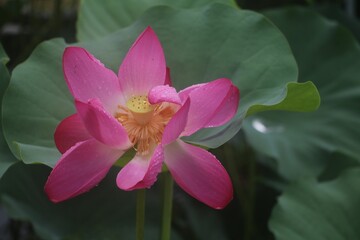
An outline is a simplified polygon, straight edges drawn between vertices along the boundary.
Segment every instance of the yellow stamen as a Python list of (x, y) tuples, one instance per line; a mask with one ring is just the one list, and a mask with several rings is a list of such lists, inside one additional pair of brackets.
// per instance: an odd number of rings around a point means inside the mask
[(138, 153), (142, 155), (148, 154), (153, 146), (160, 143), (163, 133), (165, 127), (175, 112), (174, 107), (168, 103), (164, 103), (153, 105), (149, 103), (146, 96), (137, 96), (129, 99), (125, 106), (118, 106), (119, 112), (115, 114), (115, 118), (123, 125), (127, 132), (130, 139)]

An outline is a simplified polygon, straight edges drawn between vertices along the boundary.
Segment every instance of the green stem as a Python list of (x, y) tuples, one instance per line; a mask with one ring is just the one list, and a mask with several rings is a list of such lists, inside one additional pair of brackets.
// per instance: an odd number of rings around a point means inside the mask
[(144, 238), (144, 233), (145, 215), (145, 196), (146, 190), (144, 189), (139, 189), (137, 193), (137, 197), (136, 216), (136, 240), (143, 240)]
[(172, 207), (173, 189), (173, 180), (171, 175), (169, 172), (165, 172), (164, 175), (164, 197), (163, 210), (162, 225), (161, 240), (170, 240), (171, 230)]

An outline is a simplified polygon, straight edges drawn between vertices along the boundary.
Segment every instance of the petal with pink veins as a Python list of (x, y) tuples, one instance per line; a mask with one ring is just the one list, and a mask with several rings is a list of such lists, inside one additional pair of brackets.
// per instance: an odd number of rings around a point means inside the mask
[(148, 26), (138, 38), (132, 46), (121, 64), (118, 75), (120, 82), (121, 89), (124, 91), (125, 96), (129, 98), (133, 96), (147, 95), (150, 89), (156, 86), (164, 84), (166, 77), (166, 65), (165, 58), (161, 44), (154, 31)]
[(90, 139), (92, 137), (86, 129), (82, 121), (78, 115), (79, 114), (74, 114), (61, 121), (60, 123), (57, 127), (55, 131), (54, 136), (56, 146), (61, 153), (65, 153), (66, 151), (77, 143), (80, 142)]
[(233, 118), (237, 111), (239, 103), (240, 95), (238, 88), (234, 86), (231, 86), (226, 97), (223, 100), (223, 101), (211, 119), (204, 127), (215, 127), (220, 126), (224, 124)]
[(90, 99), (87, 104), (77, 100), (76, 99), (75, 104), (77, 111), (89, 133), (96, 139), (102, 143), (111, 147), (125, 150), (133, 146), (128, 137), (128, 135), (124, 127), (112, 116), (105, 110), (101, 103), (98, 99)]
[(183, 106), (179, 109), (166, 126), (163, 133), (162, 140), (162, 144), (165, 145), (169, 144), (177, 139), (183, 131), (186, 125), (189, 110), (190, 104), (190, 99), (187, 99)]
[(181, 101), (180, 98), (176, 90), (176, 89), (168, 85), (160, 85), (153, 88), (152, 88), (148, 94), (148, 99), (150, 104), (155, 104), (163, 102), (168, 102), (181, 105)]
[(121, 189), (128, 191), (136, 189), (148, 188), (152, 186), (157, 179), (157, 175), (161, 172), (162, 165), (164, 157), (163, 147), (159, 144), (155, 149), (153, 153), (145, 156), (142, 156), (138, 154), (127, 164), (123, 167), (117, 176), (116, 183), (117, 181), (117, 186)]
[[(217, 126), (223, 124), (230, 119), (236, 114), (239, 98), (237, 89), (230, 80), (223, 78), (212, 81), (206, 84), (202, 84), (193, 88), (188, 88), (188, 90), (178, 94), (183, 99), (190, 98), (191, 102), (189, 111), (187, 124), (182, 136), (188, 136), (202, 128), (210, 126)], [(228, 104), (228, 106), (224, 105)]]
[(207, 151), (198, 147), (193, 146), (179, 140), (165, 147), (165, 162), (174, 179), (179, 186), (190, 195), (209, 206), (216, 209), (222, 209), (233, 199), (233, 187), (229, 175), (221, 164), (216, 158), (216, 157)]
[(182, 102), (185, 102), (189, 96), (190, 93), (194, 90), (207, 84), (208, 83), (199, 83), (201, 84), (196, 84), (188, 87), (184, 89), (179, 92), (179, 96)]
[(62, 156), (48, 177), (45, 187), (45, 191), (51, 201), (57, 203), (76, 196), (89, 190), (98, 184), (105, 176), (111, 167), (124, 152), (123, 151), (107, 147), (94, 139), (90, 139), (79, 143), (72, 147), (64, 154)]
[(67, 47), (64, 52), (63, 57), (63, 70), (67, 84), (74, 98), (86, 103), (90, 99), (95, 98), (99, 98), (107, 110), (111, 112), (116, 109), (117, 105), (120, 103), (124, 103), (121, 92), (118, 78), (114, 72), (108, 69), (98, 60), (86, 50), (80, 47)]

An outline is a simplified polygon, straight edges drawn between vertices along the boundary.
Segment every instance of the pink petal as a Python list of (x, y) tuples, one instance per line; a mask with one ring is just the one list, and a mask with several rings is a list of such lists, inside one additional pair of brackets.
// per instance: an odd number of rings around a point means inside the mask
[(224, 168), (215, 156), (203, 149), (185, 143), (179, 140), (165, 147), (165, 162), (174, 179), (180, 187), (190, 195), (195, 198), (213, 208), (218, 209), (222, 209), (232, 200), (233, 194), (232, 184), (229, 176)]
[(132, 146), (127, 133), (124, 127), (112, 116), (103, 108), (101, 102), (97, 99), (92, 99), (86, 103), (76, 100), (75, 104), (77, 111), (89, 133), (96, 139), (102, 143), (111, 147), (122, 149), (127, 149)]
[(85, 102), (93, 98), (99, 98), (107, 110), (111, 112), (116, 108), (118, 103), (123, 103), (122, 96), (118, 79), (115, 73), (107, 68), (98, 60), (85, 49), (78, 47), (67, 47), (64, 52), (63, 57), (63, 69), (66, 81), (71, 92), (75, 99)]
[(93, 139), (78, 143), (72, 147), (64, 154), (62, 156), (48, 177), (45, 187), (45, 191), (51, 201), (58, 202), (74, 197), (89, 190), (98, 184), (105, 176), (114, 163), (124, 152), (120, 150), (110, 148)]
[(170, 73), (170, 68), (167, 67), (166, 70), (166, 74), (164, 86), (165, 85), (173, 86), (172, 85)]
[(224, 79), (218, 79), (206, 84), (197, 85), (192, 88), (188, 88), (180, 93), (179, 94), (181, 99), (185, 101), (186, 97), (191, 99), (190, 109), (189, 111), (187, 125), (184, 132), (183, 131), (182, 136), (188, 136), (202, 128), (207, 127), (212, 127), (221, 125), (232, 118), (236, 113), (239, 97), (239, 93), (236, 87), (232, 84), (230, 80), (222, 78)]
[(123, 168), (121, 170), (117, 176), (116, 183), (117, 181), (117, 186), (121, 189), (129, 191), (131, 190), (151, 187), (157, 179), (157, 175), (161, 172), (162, 165), (164, 157), (163, 149), (161, 145), (158, 145), (154, 151), (153, 154), (149, 154), (145, 156), (142, 156), (138, 154)]
[(163, 102), (168, 102), (181, 105), (181, 101), (180, 98), (176, 90), (176, 89), (168, 85), (158, 85), (160, 86), (156, 86), (149, 91), (148, 97), (149, 103), (154, 104), (160, 103)]
[(224, 124), (233, 118), (237, 111), (239, 103), (240, 96), (238, 88), (232, 85), (228, 92), (227, 96), (223, 99), (223, 101), (216, 112), (211, 119), (204, 127), (213, 127), (220, 126)]
[(169, 144), (177, 139), (183, 131), (186, 125), (189, 110), (190, 106), (190, 99), (188, 99), (180, 109), (179, 109), (166, 126), (163, 133), (162, 140), (162, 144), (165, 145)]
[(89, 139), (93, 137), (89, 134), (77, 113), (72, 115), (64, 119), (57, 127), (55, 131), (54, 136), (56, 146), (61, 153), (63, 153), (76, 144), (76, 143), (84, 141)]
[(201, 87), (206, 85), (207, 84), (209, 83), (199, 83), (201, 84), (196, 84), (191, 86), (184, 89), (179, 92), (179, 96), (182, 102), (185, 102), (189, 96), (190, 93), (194, 90)]
[(139, 95), (147, 95), (150, 89), (158, 85), (163, 85), (166, 78), (166, 66), (165, 59), (162, 47), (154, 31), (148, 26), (135, 42), (129, 51), (120, 67), (118, 75), (119, 76), (121, 88), (128, 97)]

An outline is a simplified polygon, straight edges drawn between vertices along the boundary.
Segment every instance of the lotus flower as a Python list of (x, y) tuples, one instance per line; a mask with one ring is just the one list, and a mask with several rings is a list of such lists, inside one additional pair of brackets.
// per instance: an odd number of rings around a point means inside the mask
[(218, 79), (211, 82), (191, 86), (178, 93), (171, 85), (162, 47), (154, 31), (149, 26), (138, 38), (130, 49), (121, 65), (117, 76), (86, 50), (79, 47), (69, 47), (65, 49), (63, 57), (63, 70), (67, 84), (74, 98), (77, 113), (66, 118), (58, 126), (55, 132), (55, 143), (62, 155), (49, 176), (45, 186), (45, 191), (51, 201), (58, 202), (74, 197), (91, 189), (103, 179), (113, 164), (127, 151), (132, 148), (136, 150), (134, 158), (121, 169), (117, 176), (116, 183), (120, 189), (131, 190), (151, 187), (156, 180), (164, 162), (177, 184), (190, 195), (211, 207), (218, 209), (224, 208), (232, 198), (233, 192), (231, 181), (225, 169), (214, 155), (205, 150), (182, 141), (181, 137), (190, 135), (203, 128), (219, 126), (229, 121), (237, 111), (239, 99), (239, 90), (227, 79)]

